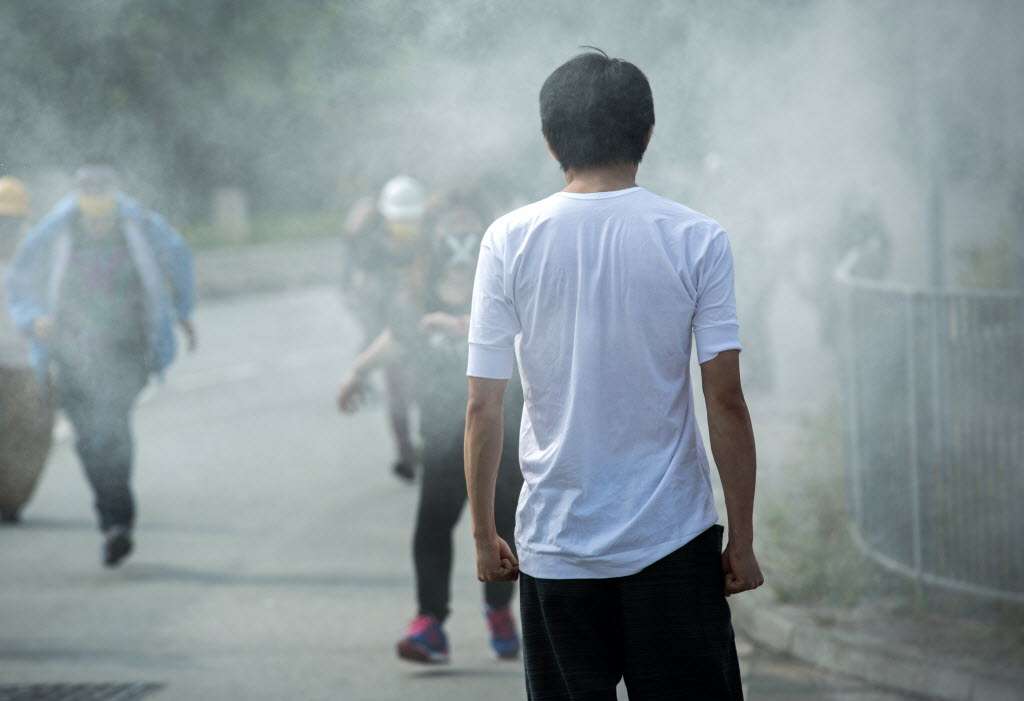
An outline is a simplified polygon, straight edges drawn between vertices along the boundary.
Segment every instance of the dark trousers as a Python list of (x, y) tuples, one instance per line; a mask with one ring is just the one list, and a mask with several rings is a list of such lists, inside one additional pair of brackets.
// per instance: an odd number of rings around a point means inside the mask
[(135, 519), (135, 503), (130, 484), (133, 459), (133, 440), (131, 426), (131, 413), (138, 395), (146, 384), (148, 374), (141, 358), (112, 356), (99, 362), (86, 362), (80, 358), (76, 363), (58, 362), (55, 386), (58, 404), (74, 427), (76, 438), (75, 447), (88, 481), (93, 491), (100, 529), (104, 531), (113, 526), (133, 527)]
[[(432, 615), (443, 622), (449, 614), (450, 588), (453, 549), (452, 534), (467, 499), (461, 436), (456, 440), (450, 440), (448, 448), (439, 452), (426, 436), (418, 508), (413, 545), (419, 613)], [(515, 513), (522, 481), (515, 444), (504, 447), (496, 489), (495, 516), (497, 532), (514, 549)], [(510, 603), (514, 591), (512, 582), (490, 582), (484, 584), (484, 600), (491, 607), (503, 607)]]
[(411, 466), (415, 461), (415, 450), (413, 445), (410, 421), (409, 377), (405, 368), (397, 365), (388, 365), (384, 371), (385, 382), (387, 393), (387, 401), (388, 415), (393, 436), (395, 440), (398, 460)]
[(706, 701), (742, 701), (742, 689), (729, 608), (725, 598), (721, 563), (722, 527), (716, 525), (673, 553), (633, 575), (606, 579), (539, 580), (523, 573), (519, 579), (527, 696), (532, 701), (615, 701), (618, 681), (623, 678), (631, 701), (679, 700)]

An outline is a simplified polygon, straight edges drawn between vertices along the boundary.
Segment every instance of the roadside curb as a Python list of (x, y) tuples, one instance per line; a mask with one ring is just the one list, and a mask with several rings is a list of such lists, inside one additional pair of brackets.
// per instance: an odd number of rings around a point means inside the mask
[(1024, 677), (1010, 678), (999, 672), (967, 668), (956, 660), (939, 658), (917, 648), (861, 634), (849, 634), (817, 623), (798, 607), (776, 604), (770, 591), (764, 590), (730, 598), (730, 606), (735, 626), (756, 643), (827, 670), (855, 677), (895, 690), (928, 695), (943, 701), (1024, 701)]
[(308, 285), (339, 282), (343, 255), (340, 239), (335, 236), (298, 241), (280, 241), (194, 251), (194, 256), (199, 300), (203, 301), (241, 294), (277, 291)]

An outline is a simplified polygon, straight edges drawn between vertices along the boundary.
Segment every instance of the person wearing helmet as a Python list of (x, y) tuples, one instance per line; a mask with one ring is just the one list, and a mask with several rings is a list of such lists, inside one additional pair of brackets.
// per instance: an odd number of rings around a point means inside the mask
[[(18, 522), (23, 505), (29, 500), (44, 466), (51, 446), (54, 413), (46, 388), (35, 381), (34, 374), (27, 360), (27, 348), (14, 323), (4, 311), (0, 315), (0, 520), (6, 523)], [(6, 263), (23, 237), (30, 212), (29, 193), (20, 180), (7, 176), (0, 178), (0, 277), (6, 277)], [(0, 288), (0, 301), (6, 308), (6, 295)]]
[[(410, 176), (400, 175), (388, 181), (382, 189), (376, 203), (363, 198), (353, 206), (346, 224), (347, 253), (343, 275), (343, 289), (349, 301), (350, 309), (369, 342), (375, 339), (389, 323), (418, 318), (417, 301), (424, 277), (425, 245), (422, 229), (428, 203), (425, 188)], [(416, 451), (412, 440), (409, 417), (408, 380), (402, 367), (388, 366), (384, 371), (390, 426), (395, 440), (398, 457), (392, 468), (395, 475), (407, 482), (415, 478)]]
[[(353, 412), (359, 407), (368, 371), (382, 365), (410, 367), (414, 401), (419, 406), (422, 447), (422, 472), (413, 546), (418, 612), (396, 647), (400, 658), (415, 662), (436, 663), (448, 660), (448, 644), (443, 625), (449, 613), (452, 560), (452, 533), (467, 499), (463, 469), (463, 447), (467, 326), (477, 251), (486, 216), (477, 209), (477, 198), (457, 194), (449, 198), (429, 228), (431, 251), (427, 285), (422, 289), (422, 308), (425, 312), (414, 325), (390, 325), (356, 361), (342, 386), (338, 401), (343, 412)], [(517, 434), (522, 405), (521, 389), (518, 396), (510, 396), (504, 416), (510, 428), (497, 488), (496, 516), (499, 531), (510, 536), (514, 530), (515, 510), (522, 481), (517, 462)], [(485, 615), (493, 654), (504, 660), (518, 657), (519, 639), (509, 605), (513, 594), (513, 582), (496, 582), (484, 584)]]
[(130, 484), (133, 459), (131, 415), (136, 399), (151, 375), (160, 374), (171, 364), (176, 351), (175, 321), (183, 328), (191, 351), (197, 343), (190, 319), (194, 304), (194, 280), (191, 253), (182, 238), (158, 215), (141, 207), (117, 190), (115, 171), (104, 163), (84, 166), (76, 175), (77, 189), (56, 206), (29, 234), (14, 259), (7, 282), (9, 311), (18, 327), (31, 341), (32, 359), (42, 379), (53, 373), (55, 399), (75, 429), (76, 449), (94, 495), (100, 529), (104, 535), (102, 562), (116, 567), (133, 549), (132, 532), (136, 516), (135, 503)]

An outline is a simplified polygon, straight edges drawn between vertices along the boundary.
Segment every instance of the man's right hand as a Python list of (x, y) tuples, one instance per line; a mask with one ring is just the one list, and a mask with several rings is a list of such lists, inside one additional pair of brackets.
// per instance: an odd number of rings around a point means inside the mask
[(490, 538), (476, 540), (477, 562), (477, 579), (482, 582), (515, 581), (519, 574), (519, 563), (507, 542), (496, 535)]
[(53, 334), (53, 321), (51, 317), (47, 316), (40, 316), (33, 321), (32, 328), (32, 335), (37, 339), (41, 341), (49, 341)]
[(754, 589), (760, 586), (765, 582), (752, 547), (748, 545), (736, 545), (730, 540), (722, 554), (722, 564), (726, 596)]
[(343, 381), (339, 390), (337, 402), (340, 411), (344, 413), (354, 413), (358, 408), (365, 393), (365, 389), (363, 381), (356, 373), (350, 373)]

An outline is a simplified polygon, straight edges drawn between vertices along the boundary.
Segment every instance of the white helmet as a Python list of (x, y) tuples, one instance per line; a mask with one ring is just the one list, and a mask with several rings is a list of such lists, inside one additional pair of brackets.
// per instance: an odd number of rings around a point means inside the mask
[(390, 220), (416, 220), (422, 217), (426, 209), (427, 201), (425, 189), (417, 180), (405, 175), (398, 175), (387, 182), (382, 189), (378, 202), (378, 210), (386, 218)]

